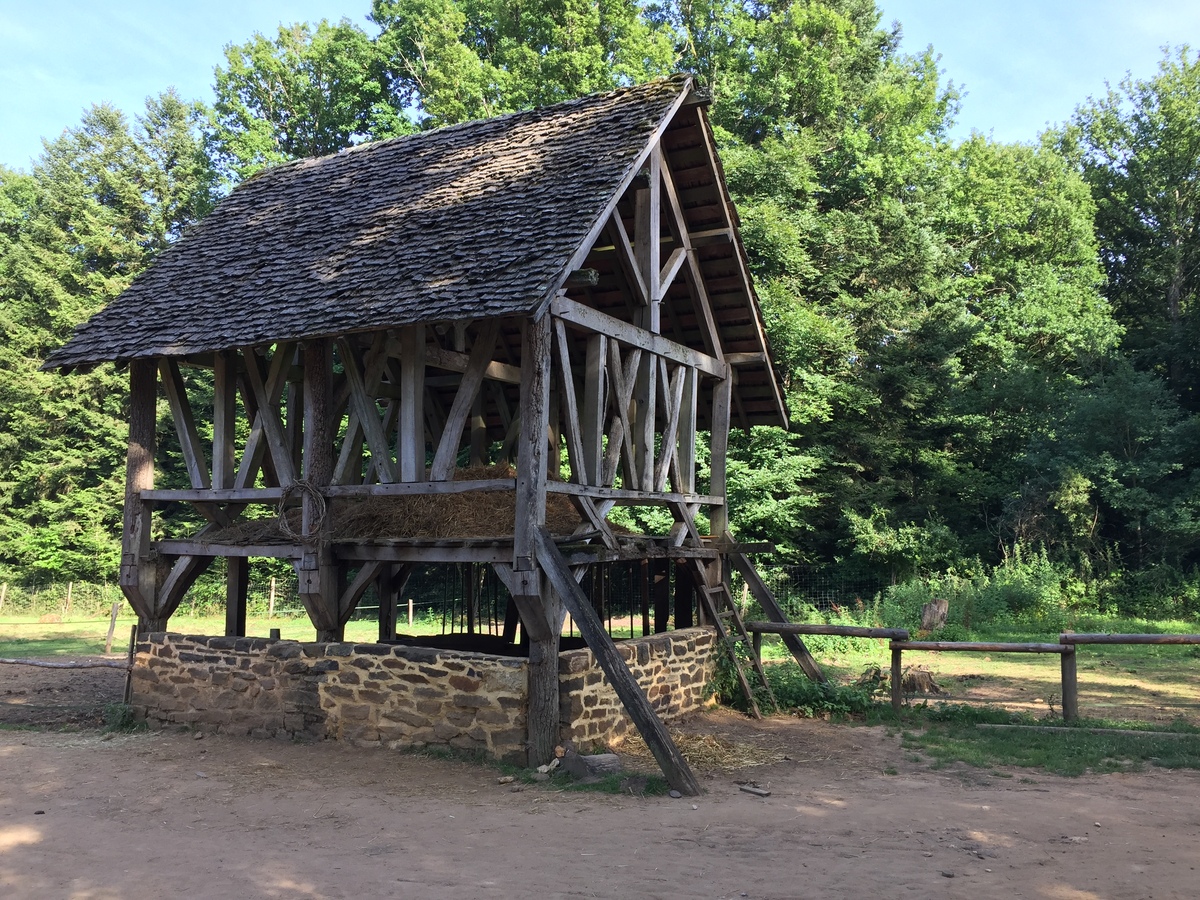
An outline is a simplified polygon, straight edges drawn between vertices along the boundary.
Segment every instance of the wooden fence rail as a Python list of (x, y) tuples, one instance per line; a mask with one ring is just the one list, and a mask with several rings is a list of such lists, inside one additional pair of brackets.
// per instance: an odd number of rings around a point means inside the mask
[(1179, 645), (1200, 644), (1200, 635), (1160, 634), (1097, 634), (1061, 633), (1057, 644), (1045, 643), (934, 642), (915, 642), (895, 639), (890, 645), (892, 656), (891, 698), (893, 708), (898, 714), (903, 704), (902, 675), (902, 654), (904, 650), (922, 650), (926, 651), (1055, 653), (1060, 654), (1063, 720), (1068, 722), (1078, 719), (1078, 696), (1076, 650), (1077, 645)]
[(757, 657), (761, 657), (762, 634), (797, 635), (825, 635), (907, 641), (910, 635), (906, 629), (897, 629), (817, 624), (803, 624), (760, 621), (745, 622), (745, 628), (752, 636), (754, 652)]

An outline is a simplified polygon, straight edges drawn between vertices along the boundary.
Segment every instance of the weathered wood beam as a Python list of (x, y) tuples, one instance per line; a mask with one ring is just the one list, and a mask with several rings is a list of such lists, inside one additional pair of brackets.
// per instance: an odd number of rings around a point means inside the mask
[(553, 315), (591, 332), (605, 335), (615, 340), (681, 364), (693, 366), (708, 375), (718, 379), (726, 377), (727, 367), (723, 361), (621, 320), (562, 296), (551, 302), (550, 310)]
[[(291, 452), (279, 414), (279, 396), (273, 396), (270, 371), (265, 381), (253, 348), (247, 347), (242, 350), (245, 363), (245, 376), (257, 407), (254, 425), (261, 430), (281, 485), (285, 487), (295, 481)], [(276, 379), (280, 376), (281, 366), (276, 372)]]
[(608, 372), (613, 388), (610, 394), (614, 415), (609, 432), (609, 441), (605, 456), (602, 483), (609, 486), (614, 483), (619, 464), (623, 459), (626, 478), (625, 483), (628, 488), (635, 489), (639, 486), (633, 443), (633, 430), (628, 416), (636, 381), (635, 374), (640, 363), (642, 352), (640, 348), (634, 348), (630, 351), (627, 362), (623, 364), (619, 346), (616, 341), (608, 341), (609, 363)]
[(602, 483), (603, 473), (603, 454), (604, 421), (606, 406), (606, 377), (607, 339), (603, 334), (588, 335), (584, 377), (584, 393), (580, 440), (582, 451), (582, 471), (578, 480), (584, 483), (598, 485)]
[(561, 319), (554, 319), (554, 341), (555, 357), (558, 364), (558, 393), (562, 408), (564, 430), (570, 467), (573, 480), (580, 483), (588, 483), (585, 458), (574, 378), (570, 357), (570, 347), (564, 324)]
[(660, 384), (663, 388), (667, 419), (662, 435), (660, 455), (655, 467), (652, 489), (660, 493), (665, 489), (671, 464), (677, 451), (676, 441), (681, 415), (685, 375), (688, 369), (682, 366), (677, 367), (668, 380), (665, 361), (660, 372)]
[(214, 355), (214, 400), (212, 474), (211, 485), (216, 488), (233, 488), (235, 475), (234, 460), (234, 440), (236, 424), (236, 390), (237, 376), (236, 355), (231, 351), (221, 351)]
[[(327, 533), (326, 510), (320, 496), (311, 491), (304, 492), (302, 504), (302, 532), (309, 540), (297, 568), (300, 598), (317, 632), (317, 641), (335, 641), (341, 639), (342, 629), (339, 617), (337, 574)], [(330, 486), (334, 466), (332, 422), (330, 412), (332, 401), (332, 342), (327, 339), (314, 339), (304, 343), (304, 437), (303, 460), (305, 481), (318, 492)]]
[(619, 268), (623, 275), (637, 305), (644, 306), (650, 302), (650, 294), (636, 258), (633, 247), (619, 212), (614, 211), (608, 225), (608, 233), (613, 245)]
[[(426, 363), (432, 367), (462, 373), (466, 372), (470, 363), (470, 358), (468, 354), (444, 349), (431, 345), (427, 350)], [(520, 367), (493, 360), (490, 360), (484, 370), (484, 377), (488, 380), (517, 385), (520, 383)]]
[(159, 360), (159, 372), (171, 412), (186, 468), (193, 488), (207, 488), (211, 486), (208, 465), (196, 426), (192, 410), (177, 360), (165, 357)]
[(484, 379), (486, 370), (492, 360), (499, 324), (498, 319), (489, 319), (483, 324), (472, 347), (467, 366), (450, 410), (432, 463), (429, 477), (431, 481), (446, 481), (453, 477), (464, 428)]
[(675, 492), (656, 492), (596, 486), (581, 485), (571, 482), (549, 482), (546, 487), (547, 492), (590, 497), (597, 500), (611, 500), (620, 505), (669, 506), (674, 503), (719, 507), (725, 503), (724, 497), (714, 495), (686, 494)]
[[(727, 455), (731, 407), (732, 378), (728, 377), (716, 383), (713, 389), (713, 395), (710, 432), (710, 475), (709, 494), (725, 497), (726, 491)], [(727, 538), (729, 521), (726, 508), (722, 505), (710, 512), (710, 529), (713, 536), (719, 539)]]
[(546, 314), (526, 322), (522, 340), (521, 360), (522, 382), (520, 388), (521, 425), (518, 449), (513, 569), (517, 571), (529, 571), (535, 567), (534, 538), (532, 528), (544, 524), (547, 475), (547, 433), (549, 422), (551, 339), (552, 318)]
[(119, 578), (122, 591), (139, 617), (139, 632), (160, 626), (156, 616), (156, 566), (151, 556), (152, 503), (144, 498), (143, 492), (153, 488), (156, 420), (156, 368), (154, 360), (138, 359), (130, 362), (130, 420), (128, 441), (121, 566)]
[(348, 339), (339, 338), (338, 346), (349, 389), (353, 420), (362, 431), (371, 454), (373, 466), (382, 482), (393, 482), (397, 481), (395, 464), (392, 459), (388, 440), (384, 430), (377, 404), (368, 391), (357, 352)]
[(247, 601), (249, 578), (248, 557), (226, 557), (226, 611), (225, 636), (245, 636), (247, 628)]
[(586, 597), (575, 580), (565, 558), (543, 527), (535, 529), (538, 562), (595, 656), (606, 676), (655, 758), (672, 788), (688, 796), (698, 796), (700, 788), (687, 762), (673, 742), (664, 724), (658, 716)]
[(342, 627), (349, 621), (362, 598), (365, 593), (387, 567), (386, 563), (377, 560), (368, 562), (360, 567), (353, 582), (348, 586), (339, 599), (339, 621)]
[(398, 423), (399, 481), (412, 482), (425, 480), (425, 430), (423, 409), (425, 392), (426, 340), (424, 325), (411, 325), (400, 329), (401, 396)]

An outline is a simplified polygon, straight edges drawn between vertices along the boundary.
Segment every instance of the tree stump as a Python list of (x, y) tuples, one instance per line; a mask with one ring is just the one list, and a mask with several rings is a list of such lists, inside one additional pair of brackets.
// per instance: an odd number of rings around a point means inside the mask
[(928, 632), (936, 631), (945, 625), (948, 613), (948, 600), (935, 598), (922, 606), (920, 630)]

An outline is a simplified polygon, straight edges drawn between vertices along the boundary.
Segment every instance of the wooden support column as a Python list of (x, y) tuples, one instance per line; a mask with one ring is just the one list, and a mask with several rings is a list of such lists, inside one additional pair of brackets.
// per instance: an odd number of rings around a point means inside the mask
[(695, 367), (687, 366), (684, 370), (683, 392), (680, 405), (678, 432), (678, 458), (680, 482), (676, 488), (680, 493), (695, 493), (696, 481), (697, 407), (699, 391), (699, 373)]
[(607, 339), (604, 335), (593, 334), (588, 337), (586, 354), (583, 404), (580, 439), (583, 458), (583, 471), (578, 480), (582, 483), (592, 485), (602, 485), (604, 448), (603, 447), (605, 404), (605, 371), (607, 356)]
[[(655, 334), (661, 333), (661, 304), (662, 292), (660, 276), (661, 254), (661, 155), (656, 151), (649, 156), (649, 186), (635, 194), (635, 222), (634, 251), (638, 270), (648, 290), (645, 306), (637, 313), (637, 324), (645, 331)], [(644, 354), (637, 375), (636, 412), (634, 431), (637, 487), (643, 490), (654, 490), (657, 379), (659, 366), (658, 360), (653, 354)]]
[(694, 620), (695, 596), (695, 585), (691, 567), (676, 561), (675, 571), (674, 614), (674, 625), (677, 630), (692, 627)]
[(515, 508), (513, 569), (518, 572), (535, 570), (534, 530), (545, 523), (548, 434), (550, 399), (551, 317), (546, 313), (541, 318), (527, 321), (522, 338), (520, 399), (520, 432), (518, 443)]
[(120, 581), (121, 589), (138, 615), (139, 634), (166, 629), (166, 618), (158, 618), (156, 606), (157, 572), (156, 562), (151, 556), (152, 505), (141, 498), (141, 491), (153, 489), (156, 417), (156, 363), (152, 360), (135, 360), (130, 363), (130, 415)]
[(247, 624), (247, 599), (249, 579), (249, 559), (245, 557), (227, 557), (226, 611), (225, 636), (245, 636)]
[[(733, 380), (730, 374), (714, 385), (711, 426), (710, 478), (709, 495), (726, 498), (726, 473), (731, 401)], [(714, 537), (723, 538), (728, 535), (729, 526), (727, 506), (723, 504), (710, 508), (710, 530)]]
[(425, 386), (426, 343), (425, 328), (422, 324), (400, 328), (401, 359), (400, 402), (398, 421), (398, 455), (399, 481), (404, 482), (424, 481), (426, 476), (425, 467), (426, 456), (424, 410)]
[(670, 573), (671, 569), (670, 560), (663, 558), (651, 559), (651, 593), (653, 605), (653, 629), (655, 633), (665, 632), (668, 628), (670, 613), (671, 584)]
[[(338, 584), (323, 503), (310, 491), (305, 491), (302, 503), (302, 533), (309, 537), (298, 567), (299, 595), (317, 632), (317, 641), (338, 641), (343, 636), (340, 622)], [(331, 416), (332, 398), (332, 342), (326, 338), (305, 342), (303, 352), (304, 386), (303, 476), (309, 486), (318, 491), (330, 484), (334, 466), (333, 440)]]

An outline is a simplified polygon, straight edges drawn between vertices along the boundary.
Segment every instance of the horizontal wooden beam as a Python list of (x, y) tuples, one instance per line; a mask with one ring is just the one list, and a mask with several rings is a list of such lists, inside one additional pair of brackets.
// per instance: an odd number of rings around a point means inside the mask
[(1060, 637), (1060, 643), (1077, 645), (1082, 644), (1094, 645), (1117, 644), (1174, 645), (1200, 644), (1200, 635), (1192, 634), (1144, 634), (1062, 633)]
[(170, 502), (217, 503), (240, 502), (253, 503), (257, 502), (275, 504), (282, 498), (283, 488), (269, 488), (185, 489), (165, 489), (143, 490), (140, 497), (146, 501)]
[(722, 361), (666, 338), (613, 317), (566, 297), (557, 297), (551, 304), (551, 313), (560, 319), (595, 333), (602, 334), (627, 345), (635, 347), (681, 364), (692, 366), (713, 377), (723, 379), (727, 376), (728, 368)]
[(241, 544), (197, 541), (193, 540), (164, 540), (155, 542), (153, 546), (161, 555), (168, 556), (223, 557), (259, 557), (299, 559), (303, 554), (303, 546), (296, 544)]
[(907, 630), (899, 629), (817, 624), (799, 624), (756, 621), (745, 622), (745, 629), (750, 633), (828, 635), (854, 637), (884, 639), (898, 641), (907, 641), (910, 635)]
[(1073, 648), (1064, 644), (1042, 643), (969, 642), (923, 641), (893, 641), (890, 645), (891, 650), (918, 650), (940, 652), (1009, 652), (1032, 653), (1062, 653), (1073, 652)]
[[(432, 367), (462, 373), (467, 371), (470, 359), (469, 354), (443, 349), (430, 345), (426, 349), (425, 363)], [(485, 379), (511, 384), (520, 384), (520, 367), (496, 361), (490, 361), (484, 372)]]
[(469, 492), (491, 492), (515, 490), (516, 482), (515, 478), (461, 481), (427, 482), (414, 482), (361, 485), (333, 485), (324, 489), (325, 496), (332, 498), (357, 498), (399, 496), (459, 494)]
[(572, 482), (548, 481), (546, 487), (548, 493), (559, 493), (614, 501), (617, 505), (643, 505), (666, 506), (674, 504), (696, 504), (704, 506), (723, 506), (725, 501), (723, 497), (708, 495), (639, 491), (577, 484)]

